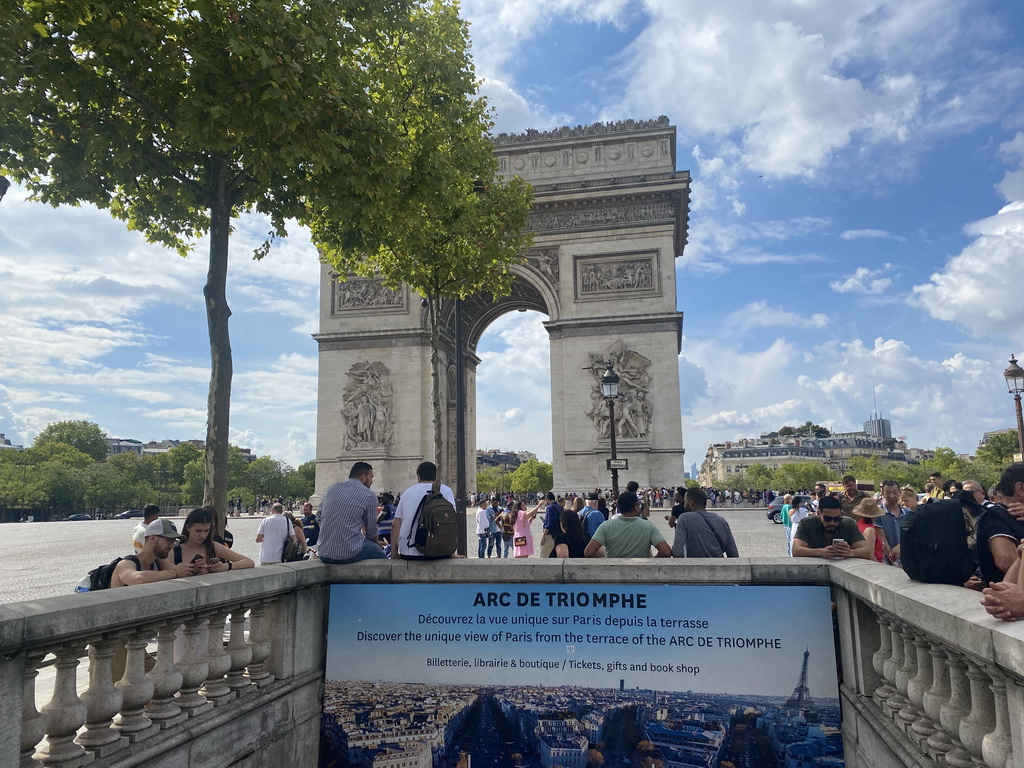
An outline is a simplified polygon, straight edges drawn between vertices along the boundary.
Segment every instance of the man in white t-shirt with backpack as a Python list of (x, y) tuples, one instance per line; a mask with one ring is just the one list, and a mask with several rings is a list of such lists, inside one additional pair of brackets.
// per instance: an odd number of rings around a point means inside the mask
[[(416, 522), (415, 518), (421, 502), (430, 493), (437, 476), (437, 467), (433, 462), (425, 461), (420, 463), (416, 470), (417, 482), (402, 493), (392, 526), (392, 536), (391, 559), (409, 559), (413, 560), (442, 559), (446, 557), (465, 557), (458, 554), (446, 555), (435, 558), (425, 556), (413, 545), (409, 543)], [(439, 490), (442, 496), (455, 507), (455, 498), (452, 489), (444, 484), (439, 484)]]
[(284, 545), (292, 531), (292, 527), (288, 519), (283, 516), (284, 508), (282, 503), (275, 503), (271, 508), (272, 514), (261, 521), (255, 541), (261, 544), (259, 556), (260, 565), (264, 566), (280, 564), (282, 560)]

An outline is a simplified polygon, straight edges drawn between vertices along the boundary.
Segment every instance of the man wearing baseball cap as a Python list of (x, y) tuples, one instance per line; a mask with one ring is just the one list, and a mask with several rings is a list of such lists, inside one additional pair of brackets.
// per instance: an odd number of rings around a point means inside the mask
[(137, 553), (123, 557), (114, 570), (110, 582), (111, 588), (156, 582), (194, 575), (202, 572), (203, 565), (189, 563), (181, 563), (160, 571), (158, 561), (166, 558), (174, 546), (184, 540), (185, 536), (179, 534), (173, 522), (160, 517), (147, 525), (144, 532), (144, 545)]

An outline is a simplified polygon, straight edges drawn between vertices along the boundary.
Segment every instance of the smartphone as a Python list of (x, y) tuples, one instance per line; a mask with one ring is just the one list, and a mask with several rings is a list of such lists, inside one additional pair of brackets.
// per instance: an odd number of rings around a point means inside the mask
[(193, 565), (194, 564), (201, 560), (203, 556), (198, 554), (194, 556), (194, 558), (190, 561)]
[(832, 540), (834, 545), (840, 544), (845, 545), (848, 543), (844, 539), (840, 538), (836, 538)]

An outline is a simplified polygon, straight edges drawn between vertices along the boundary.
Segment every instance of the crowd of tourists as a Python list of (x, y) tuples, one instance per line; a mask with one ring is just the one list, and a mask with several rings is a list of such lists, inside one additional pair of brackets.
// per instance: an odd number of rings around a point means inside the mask
[[(960, 585), (983, 592), (982, 603), (992, 615), (1005, 620), (1024, 618), (1024, 461), (1006, 467), (997, 485), (987, 489), (975, 480), (946, 478), (935, 472), (922, 490), (885, 480), (877, 493), (863, 490), (852, 475), (843, 477), (841, 492), (819, 483), (811, 491), (785, 493), (781, 510), (788, 553), (794, 557), (859, 558), (884, 566), (901, 567), (915, 580)], [(643, 488), (631, 481), (617, 498), (607, 490), (562, 494), (472, 494), (468, 500), (476, 523), (476, 558), (738, 557), (737, 546), (726, 519), (708, 508), (734, 501), (733, 493), (699, 488)], [(317, 512), (308, 501), (294, 515), (281, 500), (271, 501), (258, 530), (259, 565), (267, 566), (314, 556), (329, 564), (344, 564), (369, 559), (431, 559), (455, 556), (453, 544), (437, 556), (417, 539), (424, 507), (435, 498), (454, 515), (455, 499), (451, 488), (437, 481), (437, 466), (425, 461), (417, 468), (415, 482), (400, 495), (372, 492), (373, 468), (365, 462), (355, 463), (347, 480), (333, 484), (326, 492)], [(109, 586), (119, 586), (255, 567), (256, 562), (233, 551), (230, 532), (217, 529), (215, 510), (205, 506), (190, 511), (181, 533), (151, 504), (133, 534), (135, 553), (110, 565)], [(671, 510), (665, 517), (674, 539), (670, 543), (649, 516), (671, 502)], [(769, 491), (739, 499), (741, 503), (770, 503), (773, 494)]]

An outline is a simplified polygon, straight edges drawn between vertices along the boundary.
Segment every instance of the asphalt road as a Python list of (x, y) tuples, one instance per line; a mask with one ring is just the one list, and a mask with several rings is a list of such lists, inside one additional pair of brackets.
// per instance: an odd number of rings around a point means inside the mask
[[(70, 593), (81, 578), (92, 568), (132, 551), (131, 534), (137, 520), (106, 520), (102, 521), (27, 523), (9, 523), (0, 525), (0, 603), (37, 599)], [(718, 511), (730, 522), (741, 556), (762, 557), (784, 557), (786, 553), (784, 528), (768, 521), (763, 509), (732, 508)], [(235, 538), (235, 550), (256, 560), (258, 556), (258, 546), (254, 540), (261, 517), (230, 518), (228, 526)], [(476, 544), (474, 513), (471, 509), (467, 522), (469, 553), (475, 560)], [(662, 527), (670, 544), (673, 534), (664, 519), (669, 509), (653, 509), (651, 518)], [(532, 526), (536, 543), (540, 539), (541, 521), (535, 518)], [(176, 522), (180, 530), (182, 521), (179, 517)]]

